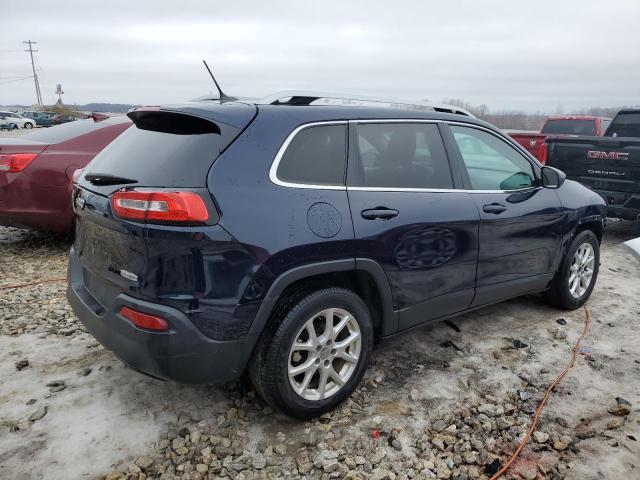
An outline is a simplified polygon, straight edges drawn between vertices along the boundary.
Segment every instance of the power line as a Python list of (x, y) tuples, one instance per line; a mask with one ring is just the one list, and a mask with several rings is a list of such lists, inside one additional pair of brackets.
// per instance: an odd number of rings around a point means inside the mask
[(31, 60), (34, 80), (37, 98), (38, 106), (42, 107), (43, 106), (41, 93), (37, 75), (35, 67), (33, 53), (39, 50), (33, 50), (32, 46), (38, 42), (33, 42), (30, 40), (22, 42), (27, 45), (28, 43), (29, 47), (26, 51), (30, 53)]

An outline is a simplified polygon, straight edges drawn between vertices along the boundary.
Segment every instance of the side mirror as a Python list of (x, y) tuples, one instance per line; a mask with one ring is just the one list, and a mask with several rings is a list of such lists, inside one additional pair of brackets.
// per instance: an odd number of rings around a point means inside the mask
[(541, 171), (542, 177), (542, 183), (543, 187), (548, 188), (556, 189), (562, 186), (562, 185), (566, 179), (566, 174), (563, 172), (555, 168), (547, 166), (543, 166)]

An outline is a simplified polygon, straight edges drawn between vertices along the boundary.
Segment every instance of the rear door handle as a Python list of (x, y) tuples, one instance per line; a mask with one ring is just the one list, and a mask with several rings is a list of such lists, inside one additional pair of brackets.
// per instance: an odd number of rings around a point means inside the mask
[(487, 213), (498, 214), (499, 214), (503, 212), (508, 209), (505, 205), (497, 203), (494, 203), (483, 206), (483, 211)]
[(369, 220), (387, 220), (397, 216), (399, 214), (398, 210), (386, 208), (387, 207), (375, 207), (377, 208), (364, 210), (361, 213), (362, 218)]

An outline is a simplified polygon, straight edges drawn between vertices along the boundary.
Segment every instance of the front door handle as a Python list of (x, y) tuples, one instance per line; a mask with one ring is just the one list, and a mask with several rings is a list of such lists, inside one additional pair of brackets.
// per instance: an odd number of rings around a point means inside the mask
[(397, 216), (399, 214), (398, 210), (386, 208), (387, 207), (375, 207), (377, 208), (364, 210), (361, 213), (362, 218), (369, 220), (387, 220)]
[(486, 205), (483, 207), (483, 211), (487, 213), (498, 214), (499, 214), (503, 212), (508, 209), (505, 205), (497, 203), (491, 203), (493, 204)]

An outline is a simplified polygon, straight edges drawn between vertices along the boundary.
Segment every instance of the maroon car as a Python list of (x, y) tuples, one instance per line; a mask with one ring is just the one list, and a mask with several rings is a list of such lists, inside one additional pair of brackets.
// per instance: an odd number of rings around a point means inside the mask
[(110, 117), (95, 115), (91, 118), (35, 131), (17, 138), (8, 138), (0, 139), (0, 225), (31, 228), (54, 231), (69, 231), (72, 227), (73, 219), (70, 195), (71, 189), (70, 185), (74, 171), (83, 167), (99, 152), (133, 123), (126, 116)]

